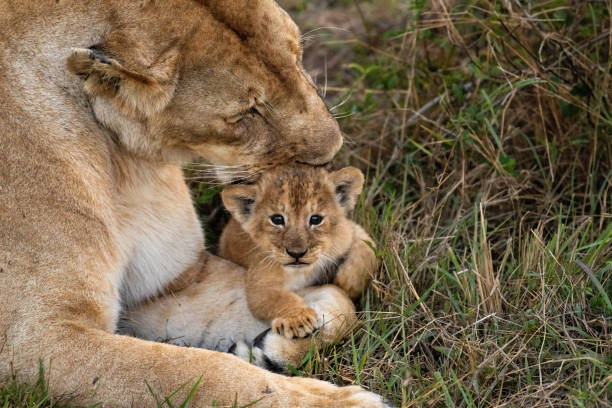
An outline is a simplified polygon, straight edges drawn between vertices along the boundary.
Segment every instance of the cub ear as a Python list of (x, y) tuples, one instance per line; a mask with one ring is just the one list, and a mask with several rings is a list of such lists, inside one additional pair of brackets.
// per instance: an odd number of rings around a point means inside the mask
[(332, 173), (331, 174), (331, 178), (334, 185), (337, 203), (344, 209), (347, 216), (351, 216), (359, 195), (361, 192), (363, 187), (364, 179), (362, 172), (358, 169), (353, 167), (347, 167)]
[(226, 187), (222, 192), (222, 200), (225, 207), (240, 224), (242, 224), (246, 222), (253, 213), (257, 190), (256, 186), (252, 185), (232, 185)]
[(69, 70), (83, 79), (85, 92), (92, 96), (108, 98), (124, 115), (136, 118), (144, 118), (160, 111), (167, 105), (173, 95), (178, 75), (177, 62), (179, 54), (178, 47), (172, 45), (164, 50), (153, 63), (141, 72), (124, 67), (120, 62), (106, 54), (100, 46), (95, 45), (88, 48), (75, 48), (67, 59), (67, 65)]

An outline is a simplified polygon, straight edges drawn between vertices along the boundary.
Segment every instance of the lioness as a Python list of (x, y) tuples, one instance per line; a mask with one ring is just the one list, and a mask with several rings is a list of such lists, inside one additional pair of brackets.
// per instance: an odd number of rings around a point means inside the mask
[[(129, 320), (134, 331), (162, 330), (147, 320), (166, 314), (166, 323), (180, 321), (206, 340), (209, 326), (239, 325), (249, 309), (224, 308), (227, 314), (214, 314), (215, 308), (244, 303), (234, 276), (245, 271), (208, 253), (180, 166), (198, 156), (218, 165), (242, 165), (242, 171), (257, 172), (275, 164), (297, 161), (320, 165), (330, 160), (341, 145), (341, 133), (302, 66), (299, 32), (292, 20), (271, 0), (196, 1), (192, 0), (137, 1), (105, 0), (1, 0), (0, 5), (0, 309), (0, 378), (14, 374), (22, 381), (35, 381), (42, 360), (53, 396), (72, 395), (74, 405), (100, 400), (106, 406), (151, 406), (155, 402), (144, 381), (160, 396), (179, 390), (173, 398), (183, 399), (197, 379), (202, 378), (190, 403), (199, 406), (259, 403), (255, 406), (384, 407), (381, 398), (358, 387), (341, 388), (313, 379), (287, 378), (248, 364), (229, 354), (153, 342), (115, 333), (120, 315), (140, 306), (142, 321)], [(348, 300), (339, 293), (322, 293), (322, 307), (332, 308)], [(199, 314), (185, 314), (170, 307), (168, 292), (183, 307), (198, 306)]]
[(323, 169), (300, 165), (281, 166), (267, 172), (253, 185), (235, 185), (226, 187), (222, 193), (223, 203), (232, 216), (221, 236), (219, 255), (247, 268), (246, 295), (249, 308), (254, 316), (270, 323), (273, 331), (288, 338), (308, 336), (319, 324), (321, 317), (295, 293), (317, 283), (335, 283), (353, 297), (360, 296), (377, 264), (374, 252), (364, 241), (372, 241), (363, 229), (349, 219), (363, 185), (363, 175), (358, 169), (349, 167), (330, 173)]

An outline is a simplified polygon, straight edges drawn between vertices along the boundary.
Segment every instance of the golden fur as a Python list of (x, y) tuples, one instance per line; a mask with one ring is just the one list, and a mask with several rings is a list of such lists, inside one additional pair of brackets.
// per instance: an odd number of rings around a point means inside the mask
[[(298, 28), (272, 0), (143, 0), (139, 1), (115, 0), (4, 0), (0, 2), (0, 216), (0, 381), (14, 374), (20, 381), (36, 381), (40, 360), (44, 365), (52, 396), (74, 395), (73, 405), (100, 401), (106, 406), (151, 406), (154, 402), (145, 381), (160, 395), (168, 395), (186, 382), (201, 381), (191, 401), (194, 406), (245, 404), (260, 399), (257, 406), (276, 407), (299, 406), (384, 406), (380, 398), (357, 387), (340, 388), (317, 380), (279, 376), (244, 362), (230, 354), (196, 348), (184, 348), (116, 334), (120, 313), (128, 317), (135, 309), (140, 320), (126, 319), (129, 332), (154, 334), (164, 329), (152, 314), (166, 315), (182, 335), (198, 328), (204, 340), (209, 333), (200, 318), (212, 319), (220, 329), (223, 325), (205, 312), (245, 290), (227, 276), (243, 273), (242, 268), (206, 253), (200, 226), (179, 166), (196, 157), (241, 170), (224, 176), (250, 175), (277, 163), (300, 161), (316, 164), (329, 161), (341, 145), (341, 133), (302, 67)], [(180, 276), (191, 276), (192, 284), (173, 295), (142, 304)], [(248, 314), (242, 309), (222, 316), (230, 326)], [(329, 293), (326, 307), (343, 302), (342, 295)], [(170, 299), (194, 313), (175, 314)], [(178, 392), (175, 399), (185, 398), (189, 385)]]
[[(364, 238), (371, 242), (361, 228), (347, 217), (353, 210), (357, 197), (363, 187), (363, 176), (357, 168), (347, 168), (331, 173), (321, 168), (294, 165), (278, 167), (265, 173), (255, 185), (235, 185), (227, 187), (222, 194), (224, 204), (233, 216), (220, 238), (220, 256), (230, 260), (247, 268), (247, 284), (246, 295), (249, 307), (254, 316), (270, 323), (275, 332), (288, 338), (308, 336), (317, 326), (317, 314), (295, 292), (317, 283), (324, 283), (331, 280), (354, 297), (359, 296), (367, 283), (377, 263), (373, 250), (364, 242)], [(362, 263), (351, 269), (346, 268), (344, 261), (357, 256)], [(338, 266), (337, 277), (326, 276)], [(273, 224), (275, 219), (283, 222), (278, 225)]]

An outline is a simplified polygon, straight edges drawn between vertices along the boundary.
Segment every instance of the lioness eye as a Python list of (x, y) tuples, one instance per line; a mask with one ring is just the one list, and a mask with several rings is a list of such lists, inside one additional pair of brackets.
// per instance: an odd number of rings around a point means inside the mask
[(250, 117), (261, 116), (261, 115), (258, 109), (254, 106), (252, 106), (252, 107), (232, 117), (226, 119), (227, 122), (234, 124), (240, 123), (242, 121), (246, 118), (250, 116)]
[(310, 218), (310, 225), (315, 226), (321, 224), (322, 220), (323, 222), (323, 217), (319, 215), (312, 215)]
[(283, 216), (279, 214), (275, 214), (270, 217), (270, 220), (273, 225), (281, 226), (284, 225), (285, 221)]

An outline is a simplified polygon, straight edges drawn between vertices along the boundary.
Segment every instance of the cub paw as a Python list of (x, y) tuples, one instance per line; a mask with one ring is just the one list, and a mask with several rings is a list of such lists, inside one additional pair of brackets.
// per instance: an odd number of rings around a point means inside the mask
[(374, 251), (367, 245), (363, 242), (359, 242), (358, 244), (353, 246), (346, 260), (339, 266), (334, 283), (341, 288), (346, 291), (350, 298), (354, 300), (360, 297), (364, 290), (369, 284), (379, 264)]
[(306, 307), (301, 307), (287, 310), (273, 320), (271, 325), (274, 332), (287, 338), (301, 337), (305, 337), (311, 334), (316, 328), (317, 322), (316, 313), (312, 308)]
[(351, 299), (358, 299), (367, 285), (369, 280), (364, 274), (356, 273), (364, 268), (355, 269), (351, 269), (352, 265), (344, 264), (339, 268), (334, 284), (343, 289)]

